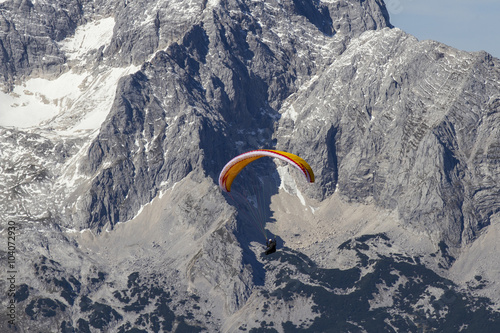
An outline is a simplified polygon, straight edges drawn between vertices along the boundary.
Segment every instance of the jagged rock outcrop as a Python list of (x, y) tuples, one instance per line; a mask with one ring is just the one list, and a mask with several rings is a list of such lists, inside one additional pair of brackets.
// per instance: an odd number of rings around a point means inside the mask
[[(290, 22), (275, 22), (276, 13), (264, 11), (265, 4), (228, 2), (218, 7), (206, 8), (198, 22), (184, 36), (181, 42), (172, 43), (165, 51), (159, 51), (152, 60), (144, 65), (139, 73), (121, 82), (110, 115), (89, 150), (89, 160), (83, 161), (82, 172), (93, 174), (98, 172), (89, 191), (91, 198), (87, 199), (90, 226), (100, 228), (107, 223), (111, 224), (130, 219), (140, 206), (156, 196), (162, 185), (175, 183), (192, 171), (203, 168), (214, 179), (222, 163), (235, 151), (231, 143), (241, 140), (241, 133), (245, 136), (258, 129), (259, 134), (251, 146), (273, 146), (271, 139), (277, 111), (284, 98), (295, 91), (297, 78), (304, 81), (323, 67), (324, 63), (333, 61), (334, 53), (327, 56), (312, 49), (318, 46), (313, 42), (297, 43), (306, 33), (315, 34), (333, 47), (342, 49), (347, 40), (356, 36), (364, 29), (388, 26), (385, 8), (372, 9), (376, 2), (368, 2), (354, 11), (348, 6), (339, 6), (329, 11), (326, 5), (313, 2), (294, 2), (276, 3), (276, 12), (285, 11)], [(283, 38), (281, 32), (291, 31), (298, 21), (305, 25), (303, 30)], [(362, 18), (357, 25), (342, 21), (343, 16)], [(99, 172), (99, 167), (106, 163), (105, 159), (110, 159), (106, 168)], [(337, 29), (342, 36), (337, 39), (333, 36)], [(332, 21), (330, 11), (338, 16)], [(176, 147), (175, 152), (168, 147)], [(317, 56), (319, 63), (314, 63)]]
[[(1, 1), (0, 24), (1, 102), (10, 109), (7, 117), (0, 114), (1, 219), (17, 226), (15, 295), (17, 331), (128, 332), (344, 331), (492, 330), (500, 321), (496, 311), (498, 274), (485, 263), (491, 256), (474, 260), (482, 235), (494, 237), (498, 218), (498, 162), (499, 60), (485, 53), (464, 53), (436, 42), (419, 40), (391, 26), (385, 5), (381, 0), (189, 1), (38, 1)], [(284, 149), (306, 158), (316, 173), (316, 184), (304, 184), (287, 166), (269, 160), (245, 169), (238, 182), (262, 184), (260, 193), (223, 195), (216, 185), (220, 169), (235, 154), (260, 147)], [(15, 112), (37, 115), (28, 106), (52, 107), (36, 125), (16, 129)], [(277, 235), (279, 250), (275, 256), (262, 256), (262, 236)], [(0, 331), (15, 329), (2, 313)], [(68, 91), (57, 95), (43, 89), (44, 85)], [(2, 262), (13, 254), (1, 251)]]
[(22, 79), (29, 75), (57, 77), (64, 71), (65, 57), (56, 43), (73, 33), (78, 24), (82, 23), (83, 13), (83, 7), (86, 1), (75, 0), (59, 1), (55, 3), (44, 1), (18, 0), (14, 1), (7, 1), (0, 3), (0, 62), (2, 70), (3, 84), (9, 89), (16, 79)]

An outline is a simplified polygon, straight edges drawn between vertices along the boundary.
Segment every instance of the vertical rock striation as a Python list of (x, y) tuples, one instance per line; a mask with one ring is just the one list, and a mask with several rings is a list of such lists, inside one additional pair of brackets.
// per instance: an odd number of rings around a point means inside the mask
[[(307, 0), (66, 1), (18, 0), (0, 2), (1, 125), (3, 108), (13, 114), (37, 101), (39, 107), (56, 106), (59, 113), (27, 128), (0, 127), (0, 217), (20, 226), (17, 259), (19, 270), (16, 293), (18, 331), (152, 331), (324, 331), (334, 327), (339, 331), (396, 331), (493, 329), (500, 321), (491, 301), (476, 295), (495, 297), (495, 270), (471, 271), (459, 286), (444, 277), (459, 256), (493, 227), (498, 219), (500, 75), (498, 60), (483, 52), (465, 53), (433, 41), (420, 41), (392, 26), (383, 1)], [(263, 184), (262, 198), (247, 196), (247, 208), (217, 190), (217, 177), (224, 164), (236, 154), (261, 147), (287, 150), (306, 159), (316, 173), (316, 184), (303, 184), (283, 165), (276, 166), (269, 160), (249, 169), (237, 179)], [(262, 238), (248, 216), (256, 199), (262, 200), (267, 229), (278, 235), (279, 250), (274, 257), (260, 255)], [(68, 74), (79, 84), (63, 97), (42, 90), (43, 83), (66, 90)], [(102, 41), (91, 35), (102, 27)], [(13, 329), (2, 319), (0, 331)], [(301, 224), (301, 234), (293, 230), (293, 223)]]

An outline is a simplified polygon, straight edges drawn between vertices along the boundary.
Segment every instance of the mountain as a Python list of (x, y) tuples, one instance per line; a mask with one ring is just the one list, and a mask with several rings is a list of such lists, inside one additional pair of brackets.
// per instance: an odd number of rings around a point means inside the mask
[[(385, 5), (381, 0), (348, 1), (344, 0), (216, 1), (13, 0), (0, 2), (0, 177), (1, 255), (4, 272), (0, 331), (5, 332), (377, 332), (493, 332), (500, 324), (498, 236), (499, 231), (500, 61), (484, 52), (466, 53), (434, 41), (421, 41), (391, 25)], [(258, 147), (291, 151), (307, 160), (316, 174), (315, 184), (306, 183), (294, 169), (268, 158), (251, 164), (237, 177), (231, 194), (222, 194), (217, 184), (220, 169), (235, 155)], [(278, 252), (269, 256), (263, 255), (265, 237), (277, 236)]]

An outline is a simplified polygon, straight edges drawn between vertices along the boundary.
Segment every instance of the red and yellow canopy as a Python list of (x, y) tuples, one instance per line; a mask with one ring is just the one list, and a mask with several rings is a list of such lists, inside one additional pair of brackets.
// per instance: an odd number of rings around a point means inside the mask
[(219, 186), (223, 191), (230, 192), (232, 182), (242, 169), (250, 163), (262, 157), (266, 156), (280, 159), (291, 164), (301, 171), (309, 182), (314, 182), (314, 174), (308, 163), (303, 159), (296, 155), (287, 152), (274, 150), (262, 149), (250, 151), (237, 156), (229, 161), (224, 167), (219, 176)]

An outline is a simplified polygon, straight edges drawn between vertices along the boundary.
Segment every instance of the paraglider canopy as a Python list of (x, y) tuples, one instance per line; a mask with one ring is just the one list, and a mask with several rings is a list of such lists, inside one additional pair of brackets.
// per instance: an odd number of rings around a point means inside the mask
[(266, 156), (280, 159), (294, 166), (301, 171), (309, 182), (314, 182), (314, 174), (311, 168), (307, 162), (298, 156), (287, 152), (275, 150), (263, 149), (249, 151), (237, 156), (229, 161), (224, 167), (219, 176), (219, 187), (226, 192), (230, 192), (232, 183), (241, 170), (250, 163), (262, 157)]

